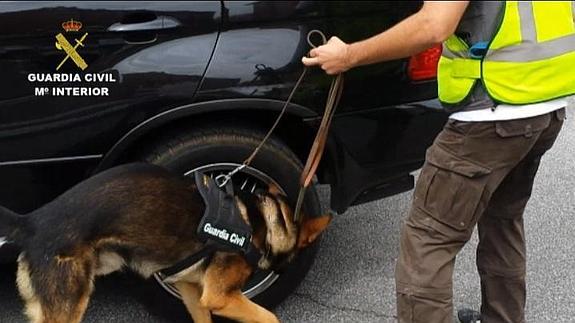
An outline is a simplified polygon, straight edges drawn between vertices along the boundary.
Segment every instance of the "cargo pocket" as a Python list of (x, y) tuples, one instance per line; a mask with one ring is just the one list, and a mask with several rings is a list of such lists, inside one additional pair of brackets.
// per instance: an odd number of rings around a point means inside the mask
[(528, 138), (532, 137), (534, 133), (537, 133), (549, 127), (551, 120), (550, 114), (543, 115), (526, 119), (522, 119), (506, 121), (499, 121), (495, 123), (496, 132), (499, 136), (505, 138), (509, 137), (522, 136)]
[(421, 187), (415, 193), (418, 198), (419, 206), (429, 215), (439, 222), (456, 230), (467, 230), (472, 224), (487, 182), (487, 175), (491, 173), (490, 169), (461, 158), (436, 145), (428, 150), (426, 159), (427, 163), (424, 171), (422, 171)]

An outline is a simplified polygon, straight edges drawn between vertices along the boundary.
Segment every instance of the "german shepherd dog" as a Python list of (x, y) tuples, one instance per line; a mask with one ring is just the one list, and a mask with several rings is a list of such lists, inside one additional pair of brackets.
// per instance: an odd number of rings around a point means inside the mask
[[(158, 166), (146, 164), (127, 164), (110, 169), (85, 180), (44, 206), (26, 215), (20, 215), (0, 206), (0, 236), (18, 245), (22, 251), (18, 259), (17, 286), (25, 304), (26, 314), (32, 323), (57, 323), (80, 322), (86, 309), (93, 289), (95, 277), (108, 274), (126, 267), (147, 278), (163, 268), (169, 267), (201, 249), (203, 245), (196, 236), (196, 230), (206, 207), (193, 179), (174, 174)], [(177, 287), (188, 311), (196, 323), (212, 322), (211, 313), (242, 322), (279, 322), (274, 314), (251, 301), (241, 293), (241, 289), (253, 270), (241, 254), (219, 251), (172, 277), (168, 280)], [(301, 225), (294, 224), (290, 208), (276, 187), (256, 194), (239, 194), (235, 199), (242, 217), (253, 227), (252, 241), (258, 249), (265, 251), (257, 266), (262, 269), (276, 268), (294, 257), (298, 250), (310, 244), (328, 225), (331, 216), (308, 217), (304, 214)]]

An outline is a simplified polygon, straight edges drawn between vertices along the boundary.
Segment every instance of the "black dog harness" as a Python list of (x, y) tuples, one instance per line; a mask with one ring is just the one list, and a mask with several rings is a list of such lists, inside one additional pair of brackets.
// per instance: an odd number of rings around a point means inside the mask
[(200, 241), (204, 242), (204, 246), (197, 252), (184, 259), (172, 266), (164, 269), (157, 273), (163, 281), (164, 280), (192, 266), (201, 260), (212, 255), (215, 251), (237, 252), (242, 253), (250, 266), (256, 267), (258, 262), (262, 255), (260, 251), (252, 244), (252, 228), (242, 217), (235, 200), (232, 181), (230, 180), (226, 181), (223, 191), (219, 186), (214, 179), (198, 171), (195, 174), (195, 180), (198, 190), (204, 201), (205, 207), (205, 211), (203, 216), (197, 229), (197, 235)]

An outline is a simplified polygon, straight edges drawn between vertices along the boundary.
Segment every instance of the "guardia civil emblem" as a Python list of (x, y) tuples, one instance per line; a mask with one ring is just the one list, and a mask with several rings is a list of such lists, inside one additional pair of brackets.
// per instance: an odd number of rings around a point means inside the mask
[[(77, 50), (80, 47), (84, 47), (84, 42), (88, 34), (87, 32), (79, 39), (74, 38), (75, 45), (71, 44), (61, 32), (56, 35), (56, 40), (55, 47), (59, 50), (63, 51), (66, 56), (62, 60), (56, 68), (57, 72), (61, 67), (65, 63), (70, 59), (76, 66), (82, 70), (86, 69), (88, 65), (80, 55)], [(70, 20), (62, 23), (62, 27), (66, 33), (71, 32), (78, 32), (82, 27), (82, 23), (78, 21)]]

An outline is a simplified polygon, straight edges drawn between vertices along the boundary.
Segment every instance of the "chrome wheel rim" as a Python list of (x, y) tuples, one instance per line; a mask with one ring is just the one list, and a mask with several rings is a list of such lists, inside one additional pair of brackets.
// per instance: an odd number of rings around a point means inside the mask
[[(239, 185), (234, 184), (238, 189), (253, 192), (257, 189), (266, 187), (272, 184), (279, 188), (285, 195), (285, 192), (279, 184), (269, 176), (261, 171), (246, 165), (246, 167), (234, 175), (232, 180)], [(250, 278), (242, 291), (244, 295), (251, 298), (259, 294), (268, 288), (279, 278), (279, 274), (273, 271), (264, 271), (256, 269)], [(192, 176), (194, 172), (201, 171), (214, 177), (222, 174), (226, 174), (230, 171), (241, 165), (237, 163), (213, 163), (192, 169), (184, 173), (185, 176)], [(161, 287), (175, 297), (181, 299), (181, 295), (177, 289), (173, 284), (164, 282), (157, 273), (153, 275)]]

